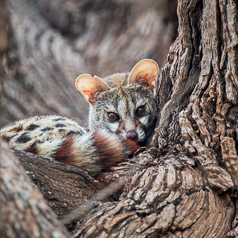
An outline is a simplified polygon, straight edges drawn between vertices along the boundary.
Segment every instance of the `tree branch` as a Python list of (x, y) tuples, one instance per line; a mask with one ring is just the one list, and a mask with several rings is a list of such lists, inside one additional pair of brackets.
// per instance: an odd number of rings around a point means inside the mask
[(1, 237), (55, 237), (53, 236), (62, 237), (69, 237), (69, 236), (63, 225), (57, 220), (55, 215), (48, 206), (36, 186), (33, 186), (20, 163), (12, 153), (5, 142), (1, 141), (0, 168), (0, 203), (1, 207), (0, 211), (1, 215), (0, 226), (0, 231)]

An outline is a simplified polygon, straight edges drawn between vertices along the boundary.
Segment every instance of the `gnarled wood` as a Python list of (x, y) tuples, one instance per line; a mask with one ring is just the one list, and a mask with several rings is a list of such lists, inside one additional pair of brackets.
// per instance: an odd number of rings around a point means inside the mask
[[(234, 206), (231, 198), (227, 195), (220, 196), (207, 185), (206, 179), (199, 170), (194, 161), (183, 153), (175, 150), (174, 153), (154, 158), (153, 162), (149, 164), (149, 168), (144, 168), (138, 171), (132, 176), (118, 201), (113, 203), (108, 202), (90, 212), (87, 216), (80, 220), (80, 224), (76, 233), (73, 237), (80, 237), (83, 233), (85, 238), (91, 236), (96, 237), (118, 237), (122, 236), (127, 237), (178, 237), (182, 235), (185, 237), (211, 237), (217, 233), (220, 237), (224, 237), (230, 229), (230, 225), (234, 215)], [(138, 161), (151, 158), (151, 154), (144, 153), (137, 157)]]
[(55, 215), (43, 199), (43, 198), (36, 186), (33, 186), (20, 163), (8, 147), (6, 143), (1, 140), (0, 169), (0, 211), (1, 215), (0, 224), (0, 233), (1, 237), (41, 237), (70, 237), (61, 223), (57, 220)]
[[(237, 137), (237, 121), (234, 123), (234, 115), (237, 110), (237, 91), (236, 86), (237, 70), (235, 58), (238, 32), (236, 26), (238, 6), (236, 1), (231, 1), (226, 4), (221, 1), (178, 1), (179, 33), (178, 38), (170, 49), (169, 61), (163, 70), (159, 86), (159, 95), (160, 116), (153, 143), (168, 154), (157, 159), (164, 161), (155, 166), (151, 165), (151, 168), (138, 172), (128, 184), (129, 190), (125, 190), (117, 204), (106, 203), (99, 209), (91, 212), (86, 221), (82, 221), (77, 234), (94, 235), (108, 237), (119, 236), (123, 234), (128, 237), (163, 236), (169, 237), (176, 236), (193, 237), (201, 236), (211, 237), (215, 234), (219, 237), (224, 237), (230, 229), (235, 212), (235, 207), (229, 191), (236, 191), (236, 170), (237, 154), (235, 144)], [(170, 154), (168, 152), (177, 148), (180, 143), (185, 146), (189, 153), (182, 156), (178, 153)], [(190, 168), (189, 157), (196, 163)], [(165, 95), (169, 95), (166, 103)], [(233, 42), (228, 48), (228, 42)]]
[(39, 188), (44, 197), (48, 201), (48, 205), (52, 208), (59, 218), (64, 216), (77, 207), (80, 203), (93, 195), (97, 191), (102, 188), (103, 188), (103, 184), (92, 178), (86, 172), (82, 171), (75, 167), (71, 166), (67, 166), (66, 164), (55, 161), (52, 159), (44, 158), (33, 154), (17, 151), (15, 151), (15, 154), (18, 158), (26, 171), (28, 175), (31, 179)]

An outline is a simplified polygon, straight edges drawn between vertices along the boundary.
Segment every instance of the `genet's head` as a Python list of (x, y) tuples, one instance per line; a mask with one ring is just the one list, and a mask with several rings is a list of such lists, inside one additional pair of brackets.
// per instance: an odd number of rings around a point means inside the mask
[(115, 74), (103, 79), (101, 79), (96, 76), (92, 76), (89, 74), (85, 74), (78, 76), (75, 83), (76, 87), (83, 95), (85, 99), (90, 105), (89, 126), (90, 130), (104, 129), (112, 133), (116, 133), (123, 138), (131, 139), (137, 142), (143, 142), (147, 136), (154, 123), (156, 116), (156, 99), (154, 93), (156, 85), (156, 81), (159, 73), (159, 68), (156, 62), (152, 60), (145, 59), (137, 63), (133, 68), (129, 74)]

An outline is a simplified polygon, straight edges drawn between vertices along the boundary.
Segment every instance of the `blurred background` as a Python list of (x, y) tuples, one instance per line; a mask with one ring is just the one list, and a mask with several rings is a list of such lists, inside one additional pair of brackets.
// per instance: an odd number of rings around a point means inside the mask
[(7, 16), (1, 21), (0, 28), (7, 26), (7, 46), (2, 56), (2, 69), (1, 122), (1, 126), (26, 117), (44, 114), (58, 114), (72, 118), (87, 127), (87, 111), (88, 106), (74, 86), (74, 80), (79, 74), (88, 73), (102, 77), (118, 72), (129, 72), (138, 61), (144, 58), (154, 59), (162, 68), (166, 62), (169, 48), (177, 36), (177, 17), (176, 13), (177, 1), (173, 0), (69, 0), (50, 0), (12, 1), (0, 0), (8, 5)]

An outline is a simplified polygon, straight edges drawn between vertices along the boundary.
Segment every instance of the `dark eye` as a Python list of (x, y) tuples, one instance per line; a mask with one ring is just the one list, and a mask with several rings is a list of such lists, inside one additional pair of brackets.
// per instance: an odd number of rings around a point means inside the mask
[(119, 118), (119, 117), (116, 113), (112, 112), (108, 112), (108, 117), (110, 122), (116, 122)]
[(139, 116), (140, 117), (145, 115), (146, 111), (145, 105), (141, 106), (136, 109), (136, 116)]

